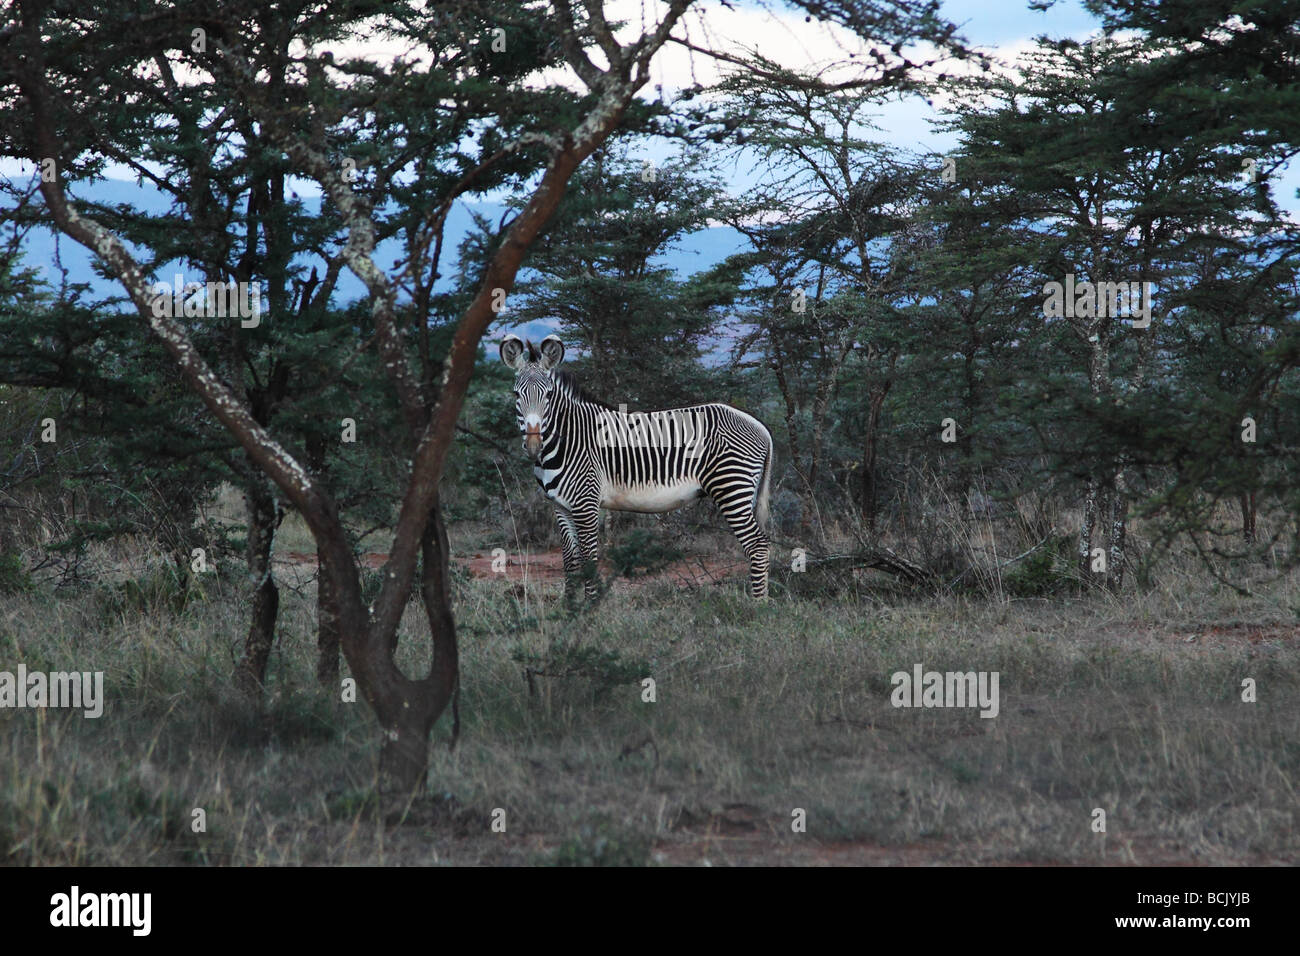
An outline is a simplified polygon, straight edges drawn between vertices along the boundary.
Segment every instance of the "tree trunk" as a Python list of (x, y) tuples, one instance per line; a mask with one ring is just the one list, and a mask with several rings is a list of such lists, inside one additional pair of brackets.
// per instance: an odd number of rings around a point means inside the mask
[(1091, 572), (1092, 533), (1096, 517), (1097, 491), (1095, 479), (1088, 479), (1084, 502), (1083, 514), (1081, 522), (1078, 547), (1079, 570), (1085, 581), (1089, 579)]
[(1126, 479), (1124, 467), (1122, 465), (1115, 475), (1115, 486), (1112, 493), (1111, 503), (1110, 542), (1110, 558), (1108, 583), (1109, 589), (1116, 592), (1122, 589), (1126, 563), (1127, 497)]
[(259, 473), (250, 479), (245, 492), (245, 498), (248, 512), (247, 567), (254, 586), (252, 614), (246, 639), (244, 655), (237, 672), (237, 681), (250, 699), (259, 699), (264, 687), (278, 613), (279, 596), (272, 569), (272, 559), (274, 536), (282, 513), (274, 491), (269, 482)]
[[(1096, 477), (1090, 477), (1087, 484), (1079, 543), (1080, 570), (1085, 582), (1096, 582), (1096, 572), (1092, 572), (1092, 553), (1096, 539), (1094, 534), (1099, 519), (1106, 513), (1102, 500), (1101, 487)], [(1087, 325), (1085, 331), (1091, 345), (1089, 359), (1089, 385), (1094, 401), (1100, 402), (1109, 392), (1109, 361), (1107, 345), (1104, 340), (1104, 331), (1100, 323), (1094, 320)], [(1097, 262), (1095, 249), (1093, 263)]]
[(1239, 497), (1239, 502), (1242, 514), (1243, 536), (1246, 546), (1253, 546), (1256, 541), (1256, 520), (1257, 512), (1255, 491), (1241, 493)]
[(379, 757), (379, 790), (382, 795), (403, 801), (420, 792), (426, 784), (432, 722), (425, 719), (422, 711), (413, 708), (400, 714), (396, 726), (386, 729)]
[[(338, 603), (334, 587), (329, 575), (325, 573), (325, 551), (317, 542), (317, 633), (318, 655), (316, 671), (318, 683), (327, 691), (337, 690), (339, 686), (340, 662), (340, 629)], [(323, 481), (327, 476), (326, 444), (321, 433), (313, 433), (307, 438), (306, 449), (308, 466), (312, 475)], [(309, 293), (304, 291), (300, 309), (305, 311)]]
[[(974, 484), (973, 451), (973, 436), (976, 412), (976, 346), (971, 345), (963, 355), (963, 375), (965, 388), (963, 413), (966, 419), (959, 423), (957, 482), (957, 501), (968, 501)], [(975, 338), (972, 332), (969, 338)], [(971, 323), (967, 320), (968, 327)]]
[(329, 576), (323, 572), (324, 558), (322, 548), (317, 547), (317, 616), (318, 638), (317, 680), (323, 689), (336, 691), (339, 687), (340, 665), (340, 628), (337, 602)]
[[(808, 474), (801, 461), (800, 440), (800, 431), (797, 418), (799, 410), (797, 400), (790, 387), (785, 372), (784, 362), (779, 347), (773, 342), (772, 359), (771, 364), (784, 405), (784, 415), (787, 428), (787, 438), (790, 449), (790, 463), (803, 484), (807, 494), (811, 496), (811, 485)], [(805, 514), (810, 510), (805, 508)]]
[(421, 595), (429, 625), (433, 649), (429, 679), (432, 684), (434, 721), (451, 702), (453, 710), (453, 747), (459, 733), (458, 695), (459, 678), (458, 641), (452, 603), (449, 541), (439, 499), (435, 499), (429, 524), (426, 528), (422, 548), (423, 573)]
[(870, 393), (868, 418), (863, 450), (862, 471), (862, 494), (861, 507), (864, 520), (869, 531), (875, 532), (879, 504), (879, 492), (876, 471), (877, 462), (879, 426), (883, 402), (892, 384), (892, 380), (886, 380), (883, 385)]
[(428, 676), (414, 684), (413, 700), (405, 700), (391, 715), (392, 724), (385, 723), (385, 733), (380, 756), (381, 789), (402, 798), (423, 788), (428, 769), (429, 739), (434, 725), (450, 702), (453, 706), (453, 743), (459, 731), (458, 711), (453, 701), (458, 689), (458, 651), (455, 624), (451, 603), (448, 541), (439, 503), (436, 499), (421, 542), (422, 559), (421, 597), (426, 613), (432, 646), (432, 659)]

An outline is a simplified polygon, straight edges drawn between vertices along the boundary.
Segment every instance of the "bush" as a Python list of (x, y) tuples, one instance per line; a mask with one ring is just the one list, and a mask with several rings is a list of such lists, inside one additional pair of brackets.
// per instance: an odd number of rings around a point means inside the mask
[(578, 834), (557, 847), (551, 854), (538, 858), (535, 862), (560, 867), (645, 866), (649, 860), (651, 844), (648, 838), (638, 833), (614, 831), (604, 823), (595, 828), (585, 824)]
[(0, 554), (0, 593), (17, 593), (31, 590), (32, 582), (21, 555), (12, 553)]
[(543, 654), (532, 653), (517, 647), (512, 653), (512, 659), (523, 665), (531, 683), (532, 677), (541, 676), (556, 678), (581, 677), (589, 680), (598, 695), (616, 686), (639, 683), (651, 669), (645, 660), (625, 659), (615, 650), (581, 646), (576, 643), (562, 641), (553, 645)]
[(618, 575), (631, 578), (639, 574), (649, 574), (662, 569), (683, 556), (683, 552), (659, 534), (649, 529), (636, 528), (629, 531), (620, 542), (610, 546), (607, 551), (608, 558)]
[(1072, 560), (1071, 539), (1069, 535), (1060, 535), (1004, 573), (1003, 584), (1007, 592), (1018, 597), (1039, 597), (1048, 596), (1072, 589), (1075, 585)]
[(103, 585), (100, 590), (100, 610), (105, 617), (116, 618), (128, 614), (148, 615), (163, 611), (178, 615), (186, 608), (192, 595), (188, 580), (184, 580), (174, 567), (163, 566), (117, 584)]

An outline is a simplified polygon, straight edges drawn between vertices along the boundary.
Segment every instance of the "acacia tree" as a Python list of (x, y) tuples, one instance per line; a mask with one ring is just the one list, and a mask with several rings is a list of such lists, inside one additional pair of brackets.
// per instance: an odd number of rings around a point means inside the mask
[[(1251, 212), (1233, 183), (1242, 149), (1240, 143), (1185, 140), (1164, 128), (1165, 117), (1152, 105), (1137, 106), (1131, 97), (1132, 72), (1171, 54), (1166, 43), (1139, 38), (1127, 41), (1106, 39), (1087, 45), (1043, 40), (1025, 59), (1018, 79), (995, 77), (970, 84), (971, 99), (959, 102), (951, 126), (964, 137), (957, 164), (981, 185), (1015, 197), (995, 215), (1020, 239), (1017, 251), (1033, 279), (1020, 310), (1026, 341), (1049, 339), (1081, 365), (1082, 388), (1069, 383), (1065, 414), (1086, 422), (1095, 408), (1124, 406), (1138, 400), (1167, 325), (1176, 320), (1179, 295), (1189, 285), (1191, 251), (1204, 244), (1208, 234), (1250, 221)], [(1078, 560), (1083, 576), (1120, 589), (1128, 559), (1126, 542), (1131, 491), (1130, 454), (1122, 449), (1090, 447), (1091, 431), (1077, 427), (1058, 430), (1065, 443), (1051, 452), (1084, 479), (1083, 509), (1078, 538)], [(1054, 310), (1044, 304), (1049, 282), (1062, 292)], [(1094, 557), (1102, 539), (1109, 555), (1104, 567)], [(1130, 297), (1126, 291), (1140, 283), (1144, 293)]]
[(870, 115), (884, 95), (914, 83), (907, 71), (882, 77), (875, 83), (837, 83), (827, 76), (800, 76), (758, 57), (752, 70), (734, 72), (717, 89), (723, 98), (709, 122), (739, 132), (742, 150), (756, 156), (763, 172), (747, 196), (730, 211), (728, 222), (747, 236), (754, 249), (734, 257), (731, 267), (749, 270), (753, 277), (746, 296), (754, 308), (752, 331), (741, 338), (737, 351), (762, 350), (775, 376), (784, 407), (791, 462), (809, 507), (814, 506), (822, 479), (836, 392), (847, 367), (855, 366), (870, 409), (862, 421), (863, 503), (868, 523), (874, 519), (876, 463), (881, 406), (893, 383), (901, 345), (899, 309), (903, 304), (898, 245), (906, 244), (922, 169), (894, 150), (870, 139)]
[[(1214, 525), (1212, 515), (1222, 496), (1240, 498), (1243, 534), (1249, 544), (1255, 537), (1255, 514), (1263, 495), (1288, 515), (1296, 514), (1296, 368), (1300, 363), (1300, 296), (1294, 274), (1300, 266), (1300, 230), (1273, 205), (1273, 173), (1300, 151), (1300, 1), (1264, 0), (1244, 6), (1227, 0), (1175, 3), (1158, 0), (1087, 0), (1087, 6), (1102, 17), (1107, 30), (1135, 30), (1164, 48), (1164, 56), (1133, 65), (1124, 76), (1119, 107), (1128, 114), (1159, 116), (1159, 122), (1146, 125), (1146, 134), (1203, 154), (1229, 155), (1223, 178), (1233, 178), (1240, 198), (1236, 212), (1230, 209), (1209, 243), (1190, 258), (1192, 278), (1185, 301), (1188, 323), (1183, 332), (1192, 373), (1191, 387), (1161, 391), (1155, 416), (1138, 417), (1136, 408), (1111, 429), (1135, 461), (1158, 461), (1171, 476), (1147, 504), (1147, 511), (1166, 515), (1162, 534), (1166, 542), (1186, 534), (1208, 558), (1220, 549), (1201, 545), (1197, 536)], [(1242, 442), (1243, 420), (1259, 421), (1259, 443)], [(1293, 559), (1297, 553), (1295, 524), (1291, 526)]]
[[(118, 234), (78, 208), (67, 192), (68, 173), (95, 153), (94, 144), (74, 132), (111, 106), (95, 96), (69, 101), (50, 70), (46, 44), (51, 34), (108, 41), (107, 23), (70, 22), (35, 0), (20, 5), (6, 31), (3, 80), (14, 88), (25, 122), (11, 134), (38, 168), (58, 170), (41, 181), (41, 192), (56, 228), (90, 249), (125, 288), (136, 309), (209, 409), (303, 516), (316, 539), (337, 607), (341, 644), (353, 676), (384, 731), (379, 768), (385, 781), (406, 791), (423, 784), (430, 731), (453, 697), (458, 677), (455, 628), (450, 605), (446, 535), (438, 505), (438, 484), (482, 335), (494, 316), (493, 302), (510, 289), (525, 252), (556, 206), (576, 168), (615, 129), (649, 75), (650, 62), (690, 3), (674, 0), (649, 31), (621, 43), (599, 4), (588, 4), (580, 15), (564, 0), (545, 8), (466, 4), (453, 11), (421, 12), (414, 4), (393, 10), (393, 28), (428, 46), (440, 70), (474, 57), (490, 57), (493, 36), (546, 37), (587, 89), (581, 98), (550, 96), (566, 109), (508, 141), (487, 131), (462, 175), (425, 214), (422, 238), (431, 246), (447, 207), (482, 171), (525, 151), (540, 173), (487, 268), (479, 291), (460, 318), (436, 389), (430, 387), (409, 355), (398, 290), (424, 262), (414, 256), (389, 274), (375, 261), (377, 198), (354, 190), (348, 172), (364, 165), (341, 162), (343, 148), (358, 141), (357, 129), (373, 129), (385, 96), (416, 92), (434, 74), (400, 63), (389, 69), (361, 57), (333, 72), (321, 46), (327, 37), (314, 6), (273, 12), (229, 6), (172, 11), (165, 26), (112, 23), (112, 34), (151, 38), (153, 50), (116, 50), (130, 55), (110, 80), (132, 74), (145, 54), (164, 57), (244, 103), (263, 136), (279, 147), (294, 174), (317, 181), (347, 232), (342, 260), (368, 287), (376, 347), (405, 419), (412, 457), (379, 596), (368, 608), (362, 600), (358, 569), (337, 504), (326, 485), (264, 427), (243, 397), (219, 377), (182, 325), (153, 306), (157, 298), (145, 267)], [(417, 576), (431, 635), (431, 661), (427, 675), (414, 679), (400, 672), (394, 660), (397, 627)], [(329, 28), (341, 36), (375, 12), (367, 5), (329, 12)], [(185, 46), (194, 23), (214, 42), (210, 54)], [(590, 52), (595, 48), (606, 64), (598, 67)]]
[[(373, 428), (381, 413), (365, 396), (373, 372), (371, 355), (352, 357), (355, 317), (330, 306), (343, 266), (337, 218), (317, 215), (296, 192), (280, 150), (261, 135), (256, 117), (222, 83), (185, 82), (185, 63), (165, 56), (157, 40), (168, 28), (155, 22), (118, 42), (86, 43), (89, 27), (57, 19), (45, 54), (62, 109), (95, 118), (77, 133), (102, 154), (131, 168), (141, 179), (140, 200), (131, 204), (81, 201), (81, 210), (141, 251), (142, 264), (168, 284), (182, 269), (209, 282), (258, 283), (260, 306), (276, 319), (250, 327), (214, 313), (200, 295), (180, 293), (168, 305), (218, 375), (245, 401), (258, 424), (275, 427), (304, 446), (307, 468), (319, 476), (330, 463), (338, 470), (331, 488), (340, 507), (381, 527), (387, 519), (382, 467), (348, 468), (349, 446), (330, 440), (321, 408), (360, 408)], [(105, 455), (127, 493), (142, 486), (158, 491), (156, 531), (184, 577), (190, 568), (191, 546), (208, 546), (193, 527), (195, 498), (225, 479), (243, 491), (246, 509), (244, 550), (251, 588), (249, 623), (235, 679), (251, 700), (261, 699), (280, 603), (271, 557), (278, 526), (285, 513), (282, 494), (205, 411), (170, 359), (145, 346), (150, 331), (120, 310), (120, 302), (83, 303), (71, 287), (46, 309), (19, 308), (1, 317), (0, 380), (45, 388), (67, 388), (95, 406), (95, 422), (76, 421), (79, 433), (91, 424), (107, 445)], [(322, 681), (337, 689), (338, 649), (328, 578), (321, 576), (318, 597)], [(4, 183), (12, 201), (3, 214), (17, 231), (49, 223), (45, 208), (29, 201), (40, 185)], [(126, 88), (114, 108), (99, 108), (99, 88), (86, 80), (101, 69)], [(84, 527), (97, 535), (119, 533), (130, 510), (121, 508), (113, 519)], [(287, 60), (272, 65), (268, 85), (282, 87)], [(272, 39), (284, 28), (262, 19), (257, 28)], [(143, 77), (121, 73), (121, 66), (141, 61)], [(299, 260), (305, 254), (319, 258), (324, 275)], [(172, 135), (159, 135), (153, 125), (161, 115)], [(80, 156), (66, 175), (71, 182), (82, 172)], [(202, 27), (190, 52), (207, 47)]]

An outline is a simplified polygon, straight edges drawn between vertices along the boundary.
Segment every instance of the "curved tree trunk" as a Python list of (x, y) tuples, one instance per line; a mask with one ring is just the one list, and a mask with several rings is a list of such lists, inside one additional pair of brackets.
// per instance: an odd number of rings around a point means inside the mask
[(453, 745), (459, 732), (459, 716), (453, 700), (458, 691), (458, 643), (451, 601), (448, 539), (439, 504), (436, 500), (422, 542), (422, 574), (420, 591), (427, 619), (432, 647), (432, 659), (429, 673), (419, 684), (421, 691), (416, 704), (401, 711), (398, 724), (386, 735), (381, 748), (380, 773), (383, 788), (403, 794), (422, 788), (427, 774), (430, 736), (434, 726), (449, 704), (453, 705)]
[(245, 492), (248, 514), (247, 566), (254, 585), (252, 613), (243, 656), (237, 670), (236, 679), (242, 690), (252, 699), (260, 699), (265, 682), (270, 653), (273, 646), (280, 594), (274, 580), (272, 565), (274, 536), (282, 514), (273, 487), (258, 472), (249, 482)]
[(340, 629), (337, 602), (329, 575), (323, 573), (324, 559), (322, 548), (317, 547), (317, 632), (318, 655), (316, 674), (318, 683), (326, 690), (338, 690), (340, 675)]

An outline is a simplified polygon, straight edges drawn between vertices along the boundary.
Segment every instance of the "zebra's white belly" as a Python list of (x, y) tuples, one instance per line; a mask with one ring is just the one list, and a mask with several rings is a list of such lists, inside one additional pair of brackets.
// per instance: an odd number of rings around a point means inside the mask
[(651, 485), (617, 486), (607, 489), (602, 496), (601, 507), (612, 510), (648, 513), (660, 513), (675, 510), (699, 498), (703, 493), (700, 483), (692, 479), (686, 479), (667, 485)]

